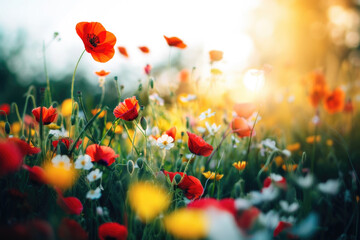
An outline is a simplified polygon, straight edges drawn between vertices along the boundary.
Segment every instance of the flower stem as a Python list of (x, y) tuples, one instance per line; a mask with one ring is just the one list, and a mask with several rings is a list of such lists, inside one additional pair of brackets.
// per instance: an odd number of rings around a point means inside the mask
[(248, 145), (246, 154), (245, 161), (247, 161), (248, 156), (250, 152), (250, 150), (252, 138), (253, 131), (255, 127), (259, 114), (259, 111), (258, 111), (253, 125), (250, 133)]
[(79, 58), (76, 64), (73, 74), (72, 78), (71, 91), (72, 107), (72, 112), (74, 109), (73, 110), (74, 97), (74, 89), (75, 75), (80, 61), (82, 57), (85, 52), (85, 49), (84, 49)]

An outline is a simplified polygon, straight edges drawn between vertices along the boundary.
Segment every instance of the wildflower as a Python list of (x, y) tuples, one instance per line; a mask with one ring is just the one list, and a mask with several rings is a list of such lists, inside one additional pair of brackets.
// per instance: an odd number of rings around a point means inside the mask
[(279, 192), (279, 188), (273, 186), (275, 185), (272, 184), (267, 187), (262, 189), (261, 192), (255, 191), (250, 192), (250, 200), (252, 204), (256, 205), (262, 202), (267, 202), (272, 201), (279, 196), (280, 190)]
[(204, 211), (199, 209), (190, 209), (184, 208), (175, 211), (165, 217), (164, 220), (165, 229), (171, 234), (180, 239), (201, 239), (206, 237), (209, 231), (208, 226), (208, 220)]
[(116, 158), (120, 155), (116, 155), (114, 150), (112, 148), (105, 146), (101, 146), (97, 144), (91, 144), (93, 145), (89, 145), (86, 150), (86, 154), (90, 156), (92, 162), (96, 162), (103, 165), (108, 166), (109, 166), (115, 162), (115, 158)]
[(316, 142), (320, 142), (321, 140), (321, 136), (319, 135), (315, 135), (317, 136), (310, 136), (306, 138), (306, 142), (310, 144), (313, 144), (316, 140)]
[(286, 212), (289, 213), (293, 213), (298, 210), (299, 206), (300, 205), (296, 202), (292, 202), (294, 203), (290, 204), (287, 202), (283, 200), (282, 199), (279, 203), (281, 208)]
[(149, 48), (145, 46), (144, 46), (137, 47), (141, 50), (140, 51), (146, 54), (150, 52)]
[(171, 128), (166, 131), (165, 130), (165, 134), (166, 134), (174, 139), (172, 140), (175, 141), (176, 137), (176, 127), (173, 127)]
[(326, 80), (323, 74), (319, 72), (313, 72), (309, 75), (308, 80), (309, 78), (310, 82), (309, 99), (314, 108), (316, 108), (325, 96), (326, 95), (328, 91), (327, 87)]
[(101, 224), (98, 229), (98, 235), (100, 240), (105, 240), (109, 239), (118, 240), (126, 240), (128, 235), (128, 232), (126, 227), (115, 222), (106, 222), (108, 223)]
[(115, 52), (114, 47), (116, 41), (116, 37), (110, 32), (106, 31), (102, 24), (98, 22), (81, 22), (76, 25), (76, 30), (78, 35), (82, 40), (84, 44), (86, 51), (91, 54), (94, 60), (98, 62), (102, 62), (103, 63), (109, 61), (113, 57)]
[(59, 238), (63, 240), (67, 239), (86, 240), (88, 239), (88, 233), (83, 229), (79, 223), (74, 220), (67, 218), (63, 218), (63, 219), (60, 224), (58, 230)]
[(51, 162), (52, 162), (52, 164), (56, 167), (64, 167), (66, 169), (70, 169), (72, 165), (68, 156), (64, 155), (58, 155), (54, 157)]
[(13, 122), (15, 123), (11, 124), (11, 133), (15, 135), (19, 133), (21, 129), (21, 124), (18, 122)]
[(24, 164), (23, 167), (23, 168), (29, 172), (29, 178), (30, 180), (39, 184), (46, 184), (48, 183), (44, 169), (38, 166), (29, 167), (29, 166)]
[(25, 156), (25, 155), (29, 155), (38, 154), (41, 150), (40, 148), (36, 147), (34, 147), (31, 143), (27, 143), (27, 142), (18, 138), (12, 137), (13, 138), (8, 138), (8, 141), (13, 143), (17, 146), (21, 153)]
[(274, 159), (274, 161), (277, 167), (282, 166), (284, 162), (283, 158), (280, 156), (276, 156)]
[(159, 214), (168, 208), (170, 204), (170, 199), (168, 195), (164, 190), (164, 189), (159, 186), (152, 184), (148, 182), (137, 182), (139, 183), (132, 184), (129, 189), (128, 194), (130, 205), (142, 221), (150, 221), (154, 218)]
[(92, 189), (87, 192), (86, 197), (87, 198), (92, 200), (97, 199), (99, 199), (101, 196), (101, 190), (98, 186), (95, 190), (92, 190)]
[(150, 66), (152, 65), (147, 64), (144, 68), (145, 73), (148, 75), (150, 75), (152, 67)]
[(9, 115), (10, 113), (10, 109), (11, 109), (9, 104), (5, 103), (3, 104), (1, 104), (0, 107), (0, 115), (5, 115), (3, 114)]
[(93, 116), (94, 116), (101, 111), (101, 113), (98, 115), (98, 118), (103, 118), (106, 114), (107, 113), (106, 110), (100, 111), (102, 110), (101, 109), (95, 108), (96, 109), (92, 109), (91, 112)]
[(190, 72), (186, 69), (184, 69), (180, 71), (179, 74), (179, 79), (181, 83), (184, 83), (189, 82), (190, 78)]
[(235, 207), (235, 200), (230, 198), (226, 198), (224, 199), (218, 200), (214, 198), (203, 198), (201, 199), (195, 200), (191, 202), (187, 205), (187, 208), (206, 209), (211, 208), (215, 208), (219, 210), (228, 212), (229, 213), (234, 216), (237, 214), (237, 210)]
[(61, 128), (61, 126), (59, 126), (55, 123), (50, 123), (52, 124), (47, 125), (47, 128), (53, 130), (57, 130)]
[(331, 114), (335, 113), (340, 112), (343, 110), (345, 103), (345, 95), (344, 91), (340, 88), (336, 88), (333, 92), (327, 95), (324, 100), (324, 107), (327, 112)]
[(340, 181), (337, 179), (330, 179), (323, 183), (319, 183), (318, 185), (318, 189), (322, 192), (326, 194), (332, 195), (336, 195), (338, 192), (340, 188)]
[(187, 46), (182, 40), (176, 37), (171, 37), (169, 38), (164, 35), (164, 37), (167, 42), (167, 43), (170, 47), (174, 47), (182, 49), (186, 48)]
[(220, 129), (221, 125), (217, 126), (214, 122), (211, 126), (208, 122), (205, 122), (205, 125), (210, 136), (214, 136), (218, 131)]
[(91, 182), (96, 181), (96, 180), (101, 178), (102, 176), (102, 172), (98, 169), (94, 169), (96, 170), (91, 171), (87, 176), (88, 181)]
[(106, 128), (108, 131), (111, 127), (111, 130), (116, 134), (121, 134), (123, 131), (123, 127), (120, 125), (116, 125), (115, 128), (115, 130), (112, 123), (111, 122), (107, 122), (106, 124)]
[(118, 46), (118, 50), (120, 54), (124, 56), (126, 58), (130, 57), (129, 56), (125, 47), (121, 46)]
[(292, 228), (292, 224), (287, 222), (281, 221), (280, 221), (275, 229), (274, 228), (273, 236), (276, 237), (283, 231), (286, 229), (290, 228), (291, 226)]
[(139, 111), (140, 107), (137, 100), (135, 96), (131, 97), (133, 98), (128, 98), (126, 99), (122, 102), (114, 109), (113, 113), (117, 119), (118, 118), (128, 121), (131, 121), (137, 118), (138, 116)]
[(265, 179), (263, 183), (263, 189), (271, 186), (274, 181), (275, 185), (281, 188), (286, 189), (287, 183), (286, 184), (286, 179), (280, 175), (272, 173), (271, 172), (270, 176)]
[(247, 162), (245, 161), (237, 161), (239, 162), (234, 162), (233, 165), (236, 169), (240, 171), (244, 170), (247, 164)]
[(37, 122), (40, 122), (40, 113), (42, 108), (42, 121), (44, 125), (47, 125), (55, 121), (55, 120), (57, 116), (56, 109), (54, 109), (51, 105), (49, 108), (43, 107), (39, 107), (32, 110), (32, 113), (35, 117)]
[(256, 106), (252, 103), (239, 103), (234, 105), (233, 109), (236, 113), (238, 117), (242, 117), (246, 119), (247, 119), (255, 112), (256, 108)]
[(76, 179), (76, 174), (73, 168), (72, 167), (68, 168), (63, 165), (54, 166), (53, 164), (45, 164), (43, 168), (45, 173), (45, 178), (47, 183), (53, 186), (58, 187), (65, 190), (66, 189), (70, 188), (74, 183)]
[(170, 136), (166, 135), (168, 134), (163, 134), (162, 136), (157, 139), (157, 144), (160, 149), (164, 149), (169, 150), (173, 147), (174, 147), (174, 139)]
[(308, 174), (304, 177), (298, 177), (296, 180), (297, 184), (301, 187), (306, 189), (307, 188), (311, 187), (312, 183), (313, 185), (314, 179), (314, 178), (312, 174)]
[(215, 112), (211, 112), (211, 111), (210, 107), (209, 109), (205, 111), (200, 114), (199, 119), (201, 121), (207, 118), (209, 118), (215, 115)]
[(198, 97), (196, 95), (190, 94), (180, 94), (178, 100), (179, 98), (180, 103), (186, 103), (194, 100)]
[(218, 181), (222, 179), (224, 175), (222, 174), (217, 174), (214, 172), (209, 171), (207, 172), (203, 172), (202, 175), (206, 178), (212, 180), (216, 179), (216, 181)]
[(296, 142), (298, 143), (291, 144), (286, 147), (286, 149), (292, 152), (298, 151), (299, 150), (301, 146), (300, 143)]
[(231, 125), (233, 133), (236, 133), (238, 137), (242, 138), (245, 137), (249, 137), (250, 135), (254, 136), (255, 134), (255, 130), (252, 131), (252, 128), (248, 123), (243, 117), (235, 117), (232, 122)]
[(333, 146), (333, 140), (331, 139), (327, 139), (326, 141), (326, 145), (330, 147)]
[(72, 112), (72, 99), (68, 98), (70, 99), (66, 99), (62, 102), (61, 107), (61, 114), (65, 117), (71, 116)]
[(20, 169), (21, 166), (23, 162), (23, 156), (24, 156), (21, 151), (16, 145), (17, 144), (8, 141), (4, 141), (0, 140), (0, 177), (2, 177), (8, 174), (15, 172)]
[(197, 199), (202, 195), (204, 190), (200, 181), (200, 180), (193, 176), (190, 176), (181, 172), (168, 172), (164, 170), (163, 173), (170, 178), (171, 183), (176, 175), (178, 174), (183, 178), (181, 182), (177, 184), (177, 187), (183, 190), (186, 197), (187, 198), (191, 200)]
[(91, 157), (89, 155), (85, 154), (86, 155), (79, 155), (76, 161), (75, 162), (75, 169), (80, 169), (89, 170), (93, 167), (93, 163), (91, 161)]
[(258, 218), (260, 214), (261, 213), (259, 209), (255, 207), (252, 207), (248, 209), (243, 211), (242, 212), (238, 218), (237, 216), (236, 222), (237, 220), (237, 224), (241, 229), (245, 230), (249, 230), (254, 224)]
[(201, 137), (189, 132), (187, 132), (187, 133), (189, 137), (188, 142), (189, 151), (196, 155), (200, 155), (206, 157), (210, 156), (213, 150), (213, 147), (209, 144), (204, 141)]
[(214, 68), (213, 68), (210, 70), (211, 74), (216, 75), (221, 75), (223, 73), (220, 69)]
[(49, 132), (49, 136), (50, 134), (52, 135), (56, 138), (65, 138), (69, 136), (68, 130), (67, 132), (64, 128), (61, 128), (61, 130), (50, 130)]
[(111, 73), (104, 70), (99, 71), (95, 72), (96, 75), (100, 77), (104, 77), (110, 74)]
[(346, 113), (352, 113), (354, 110), (354, 105), (351, 99), (349, 98), (346, 102), (344, 106), (343, 112), (344, 111)]
[[(55, 150), (60, 142), (61, 142), (65, 145), (68, 150), (69, 150), (71, 145), (73, 144), (73, 140), (67, 137), (63, 137), (65, 138), (60, 138), (62, 139), (52, 141), (52, 144), (54, 148)], [(76, 144), (75, 148), (76, 147), (77, 149), (82, 142), (82, 140), (79, 140)]]
[(283, 163), (282, 168), (284, 171), (288, 171), (292, 172), (290, 171), (295, 171), (297, 169), (298, 165), (299, 164), (286, 164), (288, 165), (284, 164)]
[(210, 53), (209, 54), (210, 60), (211, 62), (218, 61), (222, 60), (223, 56), (223, 52), (218, 50), (212, 50), (208, 52)]
[(163, 99), (156, 93), (154, 93), (150, 95), (149, 98), (152, 102), (153, 101), (160, 106), (163, 106), (164, 104), (164, 99)]
[(56, 189), (56, 190), (58, 194), (57, 200), (57, 204), (62, 208), (63, 208), (66, 213), (71, 214), (80, 215), (83, 210), (83, 206), (79, 199), (75, 197), (64, 197), (62, 193), (59, 189)]

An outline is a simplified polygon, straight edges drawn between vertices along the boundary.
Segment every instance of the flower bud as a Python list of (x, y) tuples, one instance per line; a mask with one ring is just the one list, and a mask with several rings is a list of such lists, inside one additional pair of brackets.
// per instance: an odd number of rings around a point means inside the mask
[(178, 185), (180, 182), (182, 178), (180, 174), (176, 174), (174, 178), (174, 184)]
[(144, 163), (142, 158), (138, 158), (136, 162), (136, 163), (141, 170), (143, 167), (143, 165)]
[(143, 117), (141, 117), (140, 122), (141, 126), (145, 131), (147, 128), (147, 123), (145, 118)]
[(154, 81), (152, 77), (150, 80), (150, 86), (152, 90), (154, 87)]
[(128, 160), (127, 165), (127, 171), (128, 171), (131, 176), (134, 171), (134, 162), (132, 160)]

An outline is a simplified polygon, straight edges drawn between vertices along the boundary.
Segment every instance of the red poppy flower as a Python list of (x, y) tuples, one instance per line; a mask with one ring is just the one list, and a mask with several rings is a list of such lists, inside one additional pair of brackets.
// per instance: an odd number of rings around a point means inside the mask
[[(251, 134), (252, 127), (249, 124), (243, 117), (235, 117), (232, 122), (231, 125), (233, 133), (235, 133), (241, 138), (245, 137), (249, 137)], [(255, 134), (255, 130), (252, 131), (252, 136), (256, 135)]]
[(60, 239), (63, 240), (73, 239), (80, 240), (87, 240), (88, 238), (88, 233), (83, 229), (79, 223), (74, 220), (68, 218), (64, 218), (61, 222), (61, 223), (58, 229), (58, 234)]
[(100, 70), (102, 71), (95, 72), (96, 75), (100, 77), (104, 77), (110, 74), (110, 72), (106, 72), (105, 70)]
[(236, 113), (238, 117), (242, 117), (246, 119), (248, 119), (256, 110), (256, 106), (254, 104), (250, 103), (238, 103), (240, 104), (235, 104), (233, 108)]
[(340, 88), (336, 88), (333, 92), (327, 95), (324, 100), (324, 106), (325, 110), (331, 114), (338, 112), (340, 112), (343, 110), (345, 103), (345, 95), (344, 91)]
[(116, 37), (110, 32), (106, 31), (102, 24), (98, 22), (81, 22), (76, 25), (76, 31), (77, 33), (84, 43), (85, 49), (88, 53), (90, 53), (95, 61), (103, 63), (109, 61), (113, 57), (115, 52), (114, 47), (116, 41)]
[(211, 50), (210, 52), (209, 50), (210, 61), (212, 62), (216, 61), (220, 61), (223, 57), (223, 52), (218, 50)]
[(176, 134), (176, 127), (173, 127), (169, 129), (170, 130), (165, 131), (165, 135), (166, 134), (174, 139), (175, 142)]
[(143, 53), (147, 53), (146, 54), (150, 52), (149, 48), (145, 46), (140, 46), (139, 48)]
[(292, 227), (292, 224), (287, 222), (280, 221), (274, 231), (273, 235), (274, 237), (278, 236), (281, 232), (288, 228)]
[(40, 148), (36, 147), (35, 147), (31, 145), (25, 141), (18, 138), (8, 138), (9, 143), (10, 142), (13, 142), (18, 148), (24, 156), (27, 155), (31, 155), (39, 153), (41, 150)]
[(120, 118), (127, 121), (131, 121), (137, 118), (139, 111), (140, 107), (137, 100), (135, 96), (133, 96), (133, 97), (125, 99), (123, 102), (119, 103), (119, 105), (114, 109), (113, 114), (114, 114), (116, 118)]
[(35, 166), (31, 167), (27, 165), (23, 165), (23, 168), (29, 172), (29, 179), (34, 182), (41, 184), (46, 184), (48, 183), (44, 169), (38, 166)]
[(321, 100), (326, 96), (328, 92), (328, 88), (325, 77), (321, 72), (316, 71), (311, 73), (310, 74), (307, 79), (310, 83), (309, 94), (309, 99), (313, 107), (317, 107)]
[(186, 69), (184, 69), (180, 71), (179, 76), (180, 82), (186, 83), (189, 82), (190, 78), (190, 72)]
[[(176, 186), (183, 190), (186, 197), (187, 198), (191, 200), (196, 199), (197, 199), (202, 195), (204, 190), (200, 180), (195, 177), (191, 176), (185, 174), (183, 180)], [(178, 174), (183, 177), (184, 173), (182, 172), (168, 172), (164, 170), (163, 173), (169, 177), (171, 182), (177, 173)]]
[(241, 229), (248, 230), (252, 227), (258, 217), (260, 213), (260, 211), (259, 209), (255, 207), (251, 207), (250, 209), (244, 210), (241, 214), (237, 216), (236, 220), (237, 224)]
[(214, 207), (220, 210), (228, 212), (234, 216), (235, 218), (237, 211), (235, 207), (235, 203), (234, 199), (228, 198), (220, 200), (218, 200), (214, 198), (202, 198), (204, 199), (199, 199), (191, 202), (186, 206), (189, 208), (195, 208), (202, 209), (206, 209), (210, 207)]
[(209, 144), (204, 141), (201, 137), (189, 132), (187, 132), (187, 133), (189, 137), (188, 141), (188, 145), (190, 152), (194, 153), (194, 154), (203, 156), (207, 157), (208, 156), (212, 153), (213, 149), (213, 147)]
[(17, 146), (17, 145), (12, 142), (8, 141), (0, 141), (0, 177), (2, 177), (8, 174), (15, 172), (20, 169), (21, 166), (23, 162), (23, 158), (24, 156), (21, 151)]
[[(52, 146), (53, 144), (54, 149), (56, 149), (59, 143), (60, 142), (64, 143), (64, 144), (69, 151), (70, 146), (72, 145), (73, 141), (71, 138), (60, 138), (62, 139), (52, 141)], [(77, 149), (82, 142), (81, 138), (76, 144), (76, 147)]]
[(120, 54), (127, 58), (129, 57), (127, 51), (125, 47), (119, 46), (118, 49)]
[(56, 189), (56, 190), (58, 194), (57, 203), (66, 213), (71, 214), (80, 215), (80, 214), (83, 210), (83, 206), (79, 199), (75, 197), (64, 197), (60, 189)]
[(144, 69), (145, 73), (148, 75), (150, 75), (152, 67), (150, 66), (152, 65), (147, 64)]
[(286, 179), (283, 177), (279, 175), (276, 175), (276, 177), (269, 177), (265, 178), (264, 182), (263, 183), (263, 188), (267, 188), (274, 182), (276, 186), (280, 187), (281, 188), (286, 189), (287, 185)]
[[(50, 123), (54, 122), (57, 116), (56, 109), (51, 106), (49, 108), (43, 107), (42, 108), (42, 121), (44, 125), (49, 125)], [(39, 107), (32, 110), (32, 113), (35, 117), (37, 122), (40, 122), (40, 117), (41, 107)]]
[(171, 37), (169, 38), (164, 35), (165, 40), (166, 38), (167, 44), (171, 47), (176, 47), (182, 49), (186, 48), (187, 46), (182, 40), (176, 37)]
[(9, 115), (10, 113), (10, 105), (6, 103), (5, 104), (1, 104), (0, 107), (0, 115), (5, 115), (3, 114)]
[(99, 226), (98, 231), (98, 235), (100, 239), (101, 240), (113, 239), (116, 240), (126, 240), (128, 235), (128, 232), (126, 227), (115, 222), (107, 222), (109, 223), (105, 223)]
[(119, 155), (116, 155), (114, 150), (110, 147), (105, 146), (101, 146), (97, 144), (91, 144), (93, 145), (89, 145), (86, 150), (86, 154), (90, 156), (92, 160), (92, 162), (96, 162), (103, 165), (108, 166), (109, 166), (115, 162), (115, 158), (119, 157)]

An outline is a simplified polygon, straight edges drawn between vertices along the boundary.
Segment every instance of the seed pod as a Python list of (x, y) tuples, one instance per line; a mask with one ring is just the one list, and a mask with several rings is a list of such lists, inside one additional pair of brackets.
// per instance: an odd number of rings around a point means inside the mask
[(145, 118), (143, 117), (141, 117), (140, 122), (141, 126), (145, 131), (147, 128), (147, 123)]
[(10, 134), (10, 130), (11, 130), (9, 122), (6, 122), (5, 125), (5, 130), (6, 134)]
[(128, 171), (131, 176), (134, 171), (134, 162), (132, 160), (128, 160), (127, 165), (127, 171)]
[(143, 167), (143, 165), (144, 163), (142, 158), (138, 158), (136, 162), (136, 163), (141, 170)]
[(180, 183), (181, 179), (182, 178), (180, 174), (176, 174), (174, 178), (174, 184), (177, 185)]
[(57, 149), (59, 154), (60, 151), (60, 155), (66, 155), (68, 154), (68, 150), (65, 144), (61, 141), (59, 141), (58, 144)]

